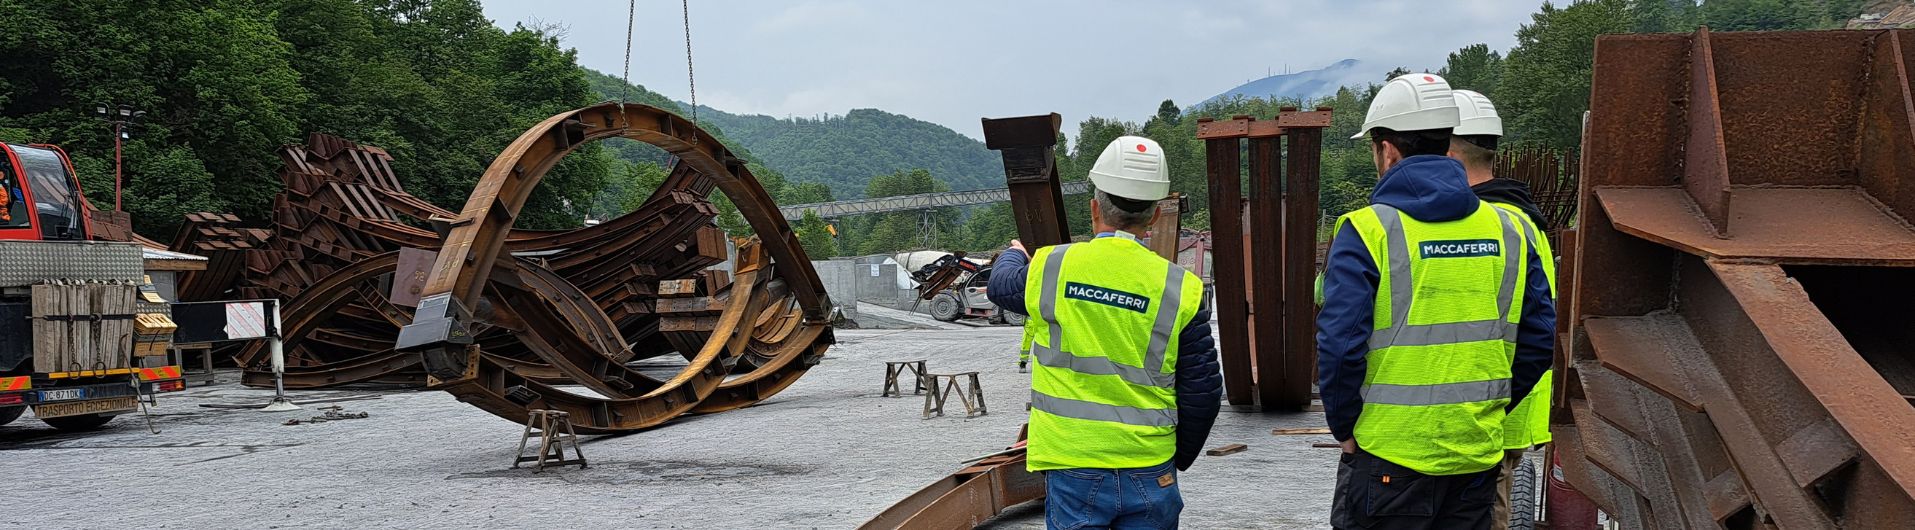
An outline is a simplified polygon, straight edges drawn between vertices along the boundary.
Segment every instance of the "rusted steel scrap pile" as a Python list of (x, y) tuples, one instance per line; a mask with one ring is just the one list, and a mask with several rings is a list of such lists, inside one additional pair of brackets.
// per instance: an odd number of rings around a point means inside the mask
[(1915, 231), (1909, 223), (1915, 202), (1915, 30), (1709, 34), (1689, 35), (1608, 36), (1597, 40), (1591, 109), (1584, 138), (1582, 213), (1561, 294), (1567, 332), (1554, 421), (1561, 472), (1570, 483), (1631, 528), (1915, 528), (1915, 325)]
[[(210, 269), (181, 278), (182, 299), (276, 298), (283, 300), (287, 387), (312, 388), (359, 382), (423, 383), (507, 419), (522, 422), (531, 408), (566, 410), (581, 434), (649, 428), (684, 413), (709, 413), (750, 405), (782, 390), (818, 361), (832, 339), (824, 290), (791, 230), (742, 162), (694, 124), (654, 107), (609, 103), (555, 115), (524, 133), (496, 158), (461, 211), (444, 210), (404, 191), (384, 150), (321, 134), (281, 150), (285, 191), (276, 198), (272, 230), (239, 228), (236, 217), (194, 214), (173, 245), (212, 259)], [(545, 173), (577, 145), (621, 136), (659, 147), (673, 156), (668, 180), (636, 211), (594, 226), (564, 231), (512, 229), (517, 213)], [(715, 189), (730, 198), (759, 236), (738, 242), (728, 271), (728, 238), (713, 222), (717, 211), (708, 199)], [(250, 384), (271, 385), (266, 348), (255, 343), (234, 354)], [(627, 363), (651, 358), (682, 359), (639, 372)]]

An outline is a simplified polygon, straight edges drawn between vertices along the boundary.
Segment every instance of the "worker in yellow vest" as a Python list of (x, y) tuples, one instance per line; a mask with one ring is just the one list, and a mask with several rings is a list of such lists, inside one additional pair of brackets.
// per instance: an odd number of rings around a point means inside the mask
[(1551, 360), (1554, 312), (1541, 262), (1515, 213), (1489, 205), (1470, 192), (1463, 165), (1446, 155), (1460, 114), (1448, 83), (1435, 74), (1410, 74), (1390, 80), (1374, 97), (1357, 138), (1368, 137), (1381, 176), (1368, 206), (1339, 217), (1326, 261), (1322, 304), (1317, 323), (1319, 386), (1328, 425), (1343, 449), (1330, 523), (1336, 528), (1491, 528), (1496, 484), (1504, 457), (1504, 426), (1509, 409), (1530, 393)]
[(1032, 329), (1028, 324), (1024, 327), (1019, 343), (1019, 356), (1018, 365), (1019, 373), (1027, 373), (1030, 356), (1030, 349), (1033, 338)]
[(993, 304), (1030, 315), (1026, 323), (1033, 358), (1027, 469), (1046, 474), (1046, 523), (1053, 528), (1175, 528), (1183, 505), (1176, 476), (1195, 462), (1221, 405), (1221, 380), (1200, 278), (1150, 251), (1138, 239), (1157, 215), (1156, 202), (1168, 196), (1169, 178), (1163, 150), (1154, 140), (1126, 135), (1107, 145), (1088, 175), (1096, 191), (1090, 205), (1097, 236), (1090, 241), (1039, 248), (1032, 256), (1016, 240), (997, 262), (987, 292)]
[[(1541, 261), (1544, 275), (1551, 287), (1552, 299), (1555, 292), (1554, 256), (1548, 240), (1542, 236), (1547, 228), (1546, 220), (1531, 199), (1527, 185), (1520, 181), (1493, 176), (1499, 141), (1503, 131), (1495, 106), (1486, 96), (1470, 90), (1454, 90), (1453, 94), (1459, 110), (1460, 124), (1455, 128), (1448, 155), (1462, 163), (1472, 192), (1480, 199), (1514, 214)], [(1552, 441), (1548, 426), (1553, 371), (1546, 370), (1532, 390), (1506, 417), (1503, 436), (1506, 452), (1499, 481), (1492, 528), (1499, 530), (1510, 528), (1514, 516), (1533, 523), (1535, 497), (1514, 500), (1528, 504), (1528, 509), (1512, 509), (1511, 489), (1513, 478), (1527, 449)]]

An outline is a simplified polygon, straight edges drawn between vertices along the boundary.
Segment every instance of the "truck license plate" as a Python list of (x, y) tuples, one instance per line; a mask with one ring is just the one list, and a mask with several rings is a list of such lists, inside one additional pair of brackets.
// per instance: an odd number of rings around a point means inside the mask
[(122, 396), (112, 398), (88, 401), (62, 403), (44, 404), (34, 406), (34, 412), (37, 417), (44, 418), (68, 416), (97, 413), (125, 412), (137, 408), (136, 396)]
[(43, 390), (39, 391), (39, 397), (41, 402), (49, 402), (82, 399), (86, 397), (86, 388), (74, 388), (72, 389), (65, 389)]

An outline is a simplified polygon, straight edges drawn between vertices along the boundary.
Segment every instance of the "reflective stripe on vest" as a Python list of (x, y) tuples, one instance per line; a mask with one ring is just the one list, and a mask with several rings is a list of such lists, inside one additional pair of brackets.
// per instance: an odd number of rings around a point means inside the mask
[(1175, 427), (1177, 418), (1173, 409), (1145, 409), (1096, 403), (1050, 396), (1033, 391), (1031, 399), (1032, 408), (1060, 416), (1089, 420), (1105, 421), (1149, 427)]
[(1412, 406), (1467, 403), (1500, 399), (1508, 399), (1511, 395), (1511, 381), (1507, 379), (1425, 385), (1372, 384), (1361, 387), (1360, 394), (1365, 404), (1407, 405)]

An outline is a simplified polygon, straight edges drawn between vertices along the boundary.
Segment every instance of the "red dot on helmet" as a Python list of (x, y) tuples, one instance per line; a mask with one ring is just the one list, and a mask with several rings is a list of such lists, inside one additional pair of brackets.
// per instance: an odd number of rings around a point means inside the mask
[(1136, 146), (1137, 151), (1142, 152), (1146, 152), (1147, 148), (1145, 144), (1138, 143)]
[(1436, 80), (1431, 76), (1425, 76), (1424, 78), (1426, 82), (1433, 82)]

